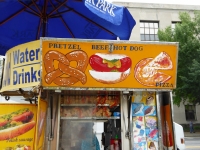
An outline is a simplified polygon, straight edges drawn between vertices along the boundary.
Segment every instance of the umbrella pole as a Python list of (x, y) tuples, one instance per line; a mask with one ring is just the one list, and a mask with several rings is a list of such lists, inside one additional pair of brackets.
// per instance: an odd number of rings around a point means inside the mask
[(48, 21), (46, 12), (47, 10), (47, 0), (44, 0), (44, 5), (42, 15), (43, 22), (42, 23), (42, 37), (45, 37), (46, 35), (46, 29), (47, 19)]
[[(46, 23), (43, 22), (42, 27), (43, 25), (42, 36), (43, 37), (47, 36), (46, 35)], [(44, 21), (44, 20), (43, 19), (43, 21)]]

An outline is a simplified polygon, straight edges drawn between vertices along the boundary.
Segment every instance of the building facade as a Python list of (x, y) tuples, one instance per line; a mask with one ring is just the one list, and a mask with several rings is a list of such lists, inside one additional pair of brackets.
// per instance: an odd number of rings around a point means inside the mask
[[(192, 16), (195, 10), (200, 10), (199, 6), (188, 5), (184, 5), (162, 4), (144, 3), (126, 2), (114, 2), (115, 4), (127, 7), (134, 18), (136, 22), (136, 26), (133, 28), (130, 40), (137, 41), (147, 41), (158, 42), (159, 40), (157, 35), (158, 29), (164, 29), (168, 26), (172, 26), (172, 30), (174, 28), (176, 23), (180, 22), (179, 15), (180, 12), (188, 12)], [(179, 107), (175, 105), (173, 106), (174, 114), (174, 121), (180, 124), (188, 124), (191, 119), (194, 123), (199, 124), (200, 122), (200, 117), (197, 115), (200, 114), (200, 107), (199, 105), (195, 106), (193, 106), (189, 104), (181, 104)]]

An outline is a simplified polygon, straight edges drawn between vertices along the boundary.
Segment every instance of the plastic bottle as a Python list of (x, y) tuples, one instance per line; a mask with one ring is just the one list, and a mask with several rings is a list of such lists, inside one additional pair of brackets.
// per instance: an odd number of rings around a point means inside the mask
[(114, 150), (114, 146), (113, 144), (110, 146), (110, 150)]
[(114, 143), (115, 143), (115, 147), (114, 150), (120, 150), (118, 139), (118, 136), (116, 135)]
[(115, 140), (115, 150), (120, 150), (119, 147), (118, 140)]

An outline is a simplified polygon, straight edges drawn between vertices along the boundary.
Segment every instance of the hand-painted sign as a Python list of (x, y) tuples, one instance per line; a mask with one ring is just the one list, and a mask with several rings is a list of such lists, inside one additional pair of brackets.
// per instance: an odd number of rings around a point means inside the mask
[(149, 88), (154, 89), (174, 89), (176, 86), (176, 78), (178, 45), (175, 43), (136, 43), (129, 41), (98, 41), (92, 40), (88, 41), (84, 40), (56, 39), (42, 39), (42, 60), (43, 58), (42, 67), (42, 87), (61, 88), (66, 87), (105, 88), (132, 88), (145, 89)]
[(1, 91), (5, 91), (8, 90), (21, 88), (34, 86), (39, 85), (40, 81), (40, 61), (41, 63), (40, 55), (41, 57), (40, 50), (40, 41), (38, 40), (39, 41), (35, 41), (23, 44), (15, 47), (9, 50), (6, 54), (5, 63), (3, 73), (3, 78), (2, 87)]

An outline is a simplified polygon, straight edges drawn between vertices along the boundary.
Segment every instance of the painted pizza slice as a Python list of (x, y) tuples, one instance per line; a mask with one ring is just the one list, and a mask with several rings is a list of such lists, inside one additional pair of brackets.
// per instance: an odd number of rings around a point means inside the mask
[[(155, 86), (157, 82), (158, 83), (162, 83), (167, 82), (170, 78), (171, 80), (171, 76), (164, 73), (158, 70), (158, 69), (162, 70), (166, 70), (167, 66), (167, 65), (163, 65), (163, 67), (160, 66), (152, 63), (150, 62), (156, 62), (155, 59), (151, 58), (146, 58), (144, 59), (143, 59), (139, 62), (138, 63), (135, 68), (134, 73), (135, 71), (135, 77), (138, 82), (146, 86)], [(170, 65), (168, 65), (168, 69), (171, 69), (172, 67), (171, 63), (167, 63)], [(165, 68), (166, 69), (161, 69), (161, 68)], [(159, 60), (158, 57), (157, 60)], [(157, 64), (159, 64), (158, 62)], [(153, 67), (150, 67), (151, 66)]]
[(158, 70), (162, 69), (163, 70), (168, 70), (173, 68), (172, 61), (169, 55), (165, 52), (162, 52), (158, 55), (152, 60), (148, 63), (146, 65), (144, 68), (144, 69), (149, 68), (153, 68)]

